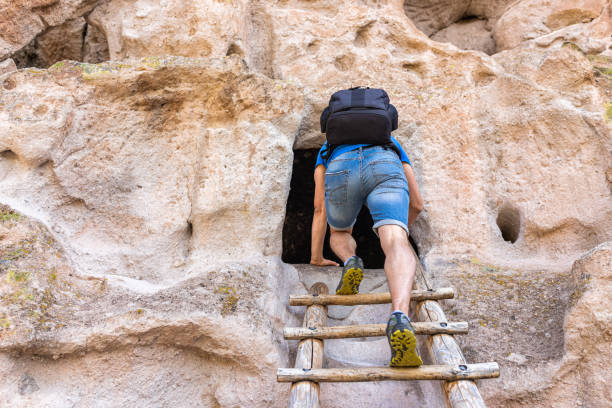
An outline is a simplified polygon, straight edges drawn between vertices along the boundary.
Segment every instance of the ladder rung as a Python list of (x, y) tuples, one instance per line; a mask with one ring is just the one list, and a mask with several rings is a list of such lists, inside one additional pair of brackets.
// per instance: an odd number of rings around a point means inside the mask
[[(322, 327), (289, 327), (284, 329), (284, 338), (290, 340), (296, 340), (309, 338), (326, 339), (356, 338), (367, 337), (385, 336), (386, 324), (365, 324), (363, 325), (353, 325)], [(415, 333), (419, 335), (448, 334), (468, 334), (468, 322), (412, 322)]]
[(311, 381), (316, 382), (351, 382), (384, 381), (429, 380), (443, 380), (447, 381), (468, 380), (499, 377), (499, 365), (495, 362), (459, 365), (427, 365), (411, 368), (370, 367), (348, 368), (327, 368), (313, 369), (291, 368), (279, 368), (277, 372), (277, 382), (283, 382)]
[[(351, 295), (320, 295), (316, 296), (310, 295), (290, 295), (289, 303), (293, 306), (307, 306), (315, 304), (320, 305), (340, 305), (349, 306), (365, 304), (378, 304), (391, 303), (391, 297), (388, 291), (383, 293), (371, 293)], [(440, 288), (429, 290), (413, 290), (411, 296), (411, 300), (417, 301), (430, 300), (449, 299), (454, 297), (454, 288)]]

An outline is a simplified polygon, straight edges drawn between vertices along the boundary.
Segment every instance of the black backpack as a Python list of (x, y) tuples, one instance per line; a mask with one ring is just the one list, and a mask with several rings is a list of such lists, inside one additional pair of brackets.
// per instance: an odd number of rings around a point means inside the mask
[(400, 154), (391, 140), (391, 131), (396, 130), (398, 126), (398, 114), (396, 108), (390, 103), (387, 93), (382, 89), (363, 87), (356, 87), (351, 89), (337, 91), (331, 97), (328, 105), (321, 114), (320, 123), (322, 132), (326, 134), (328, 148), (324, 158), (328, 158), (335, 147), (342, 144), (363, 144), (380, 145), (391, 148)]

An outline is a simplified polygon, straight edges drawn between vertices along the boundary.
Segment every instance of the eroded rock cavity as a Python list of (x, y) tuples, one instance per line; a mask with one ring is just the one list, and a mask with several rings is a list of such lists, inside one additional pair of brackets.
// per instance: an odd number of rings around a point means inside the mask
[(60, 61), (66, 60), (81, 61), (88, 63), (96, 63), (110, 60), (107, 40), (104, 34), (97, 26), (87, 23), (86, 18), (80, 17), (67, 21), (61, 25), (50, 28), (39, 35), (23, 48), (11, 56), (18, 68), (33, 67), (46, 68)]

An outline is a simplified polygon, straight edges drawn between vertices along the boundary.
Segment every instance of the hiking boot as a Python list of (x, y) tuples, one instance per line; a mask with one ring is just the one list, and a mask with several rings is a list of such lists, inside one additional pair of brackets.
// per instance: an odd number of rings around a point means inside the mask
[(351, 256), (344, 267), (340, 281), (336, 289), (336, 295), (347, 295), (358, 294), (359, 286), (363, 278), (363, 269), (364, 267), (363, 262), (358, 256)]
[(394, 312), (389, 319), (386, 330), (387, 337), (391, 348), (392, 356), (389, 365), (392, 367), (413, 367), (423, 365), (422, 361), (416, 351), (416, 337), (412, 326), (408, 317), (403, 312)]

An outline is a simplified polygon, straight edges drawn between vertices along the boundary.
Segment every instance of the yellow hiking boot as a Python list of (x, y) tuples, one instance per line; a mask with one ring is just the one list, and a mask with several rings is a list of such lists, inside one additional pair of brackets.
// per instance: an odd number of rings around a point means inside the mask
[(363, 278), (363, 271), (364, 267), (363, 262), (358, 256), (351, 256), (344, 267), (340, 281), (336, 289), (336, 295), (350, 295), (359, 293), (359, 286)]
[(415, 367), (423, 364), (421, 359), (416, 350), (416, 337), (412, 326), (408, 317), (403, 313), (398, 311), (392, 314), (388, 322), (386, 332), (391, 349), (392, 355), (389, 365), (392, 367)]

